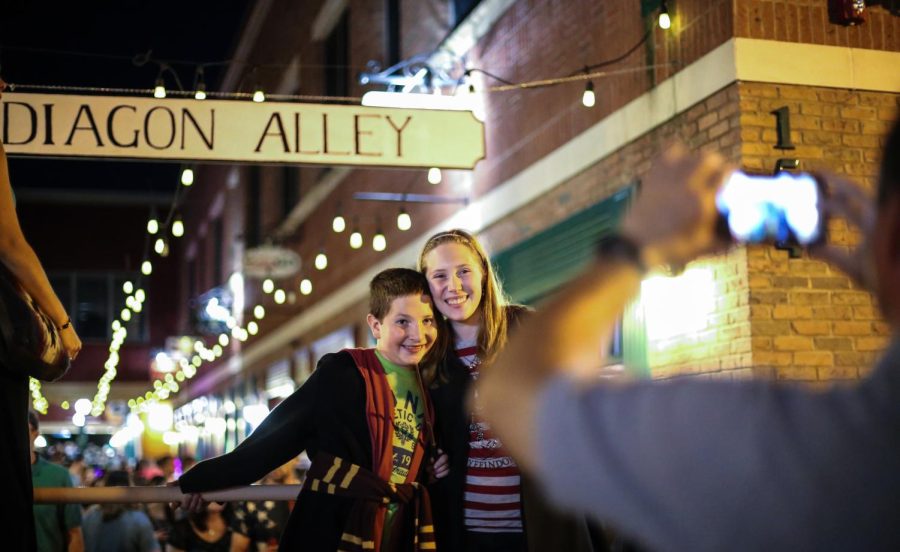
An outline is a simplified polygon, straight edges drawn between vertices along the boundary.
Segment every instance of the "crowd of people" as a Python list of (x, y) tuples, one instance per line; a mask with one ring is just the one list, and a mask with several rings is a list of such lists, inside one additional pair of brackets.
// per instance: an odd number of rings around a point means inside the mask
[[(221, 504), (213, 503), (202, 512), (184, 512), (163, 503), (135, 504), (34, 504), (33, 509), (37, 551), (92, 552), (173, 552), (230, 551), (271, 552), (277, 549), (279, 539), (294, 503), (265, 501)], [(65, 454), (64, 447), (47, 447), (41, 452), (32, 446), (32, 479), (34, 487), (81, 487), (110, 486), (115, 487), (156, 486), (174, 483), (184, 470), (190, 469), (194, 462), (191, 458), (166, 456), (130, 462), (123, 458), (108, 458), (101, 464), (85, 463), (81, 454), (70, 457)], [(299, 484), (303, 475), (302, 464), (291, 460), (266, 475), (261, 482), (268, 484)], [(39, 436), (39, 418), (34, 412), (29, 412), (29, 429), (33, 438)]]

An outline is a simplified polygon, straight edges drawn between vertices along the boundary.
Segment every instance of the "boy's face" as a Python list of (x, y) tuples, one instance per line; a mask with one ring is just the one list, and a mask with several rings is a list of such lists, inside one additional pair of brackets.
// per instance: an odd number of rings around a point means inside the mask
[(370, 313), (367, 318), (367, 322), (377, 341), (376, 348), (385, 358), (398, 365), (414, 368), (433, 346), (437, 333), (433, 312), (431, 298), (423, 293), (398, 297), (393, 300), (387, 314), (380, 320)]

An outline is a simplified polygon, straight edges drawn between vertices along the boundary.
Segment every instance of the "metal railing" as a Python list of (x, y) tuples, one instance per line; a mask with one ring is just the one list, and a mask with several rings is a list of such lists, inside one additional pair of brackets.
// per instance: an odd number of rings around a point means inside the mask
[[(178, 486), (153, 486), (149, 487), (108, 487), (34, 488), (34, 503), (121, 504), (152, 503), (168, 503), (181, 502), (184, 495)], [(303, 485), (295, 485), (250, 485), (209, 492), (200, 493), (204, 500), (212, 502), (273, 501), (282, 501), (295, 500)]]

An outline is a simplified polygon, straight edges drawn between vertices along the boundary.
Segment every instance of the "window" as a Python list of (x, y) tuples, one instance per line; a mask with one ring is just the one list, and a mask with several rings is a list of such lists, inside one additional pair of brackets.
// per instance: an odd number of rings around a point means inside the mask
[(325, 96), (348, 96), (350, 90), (349, 67), (349, 12), (345, 10), (339, 21), (325, 40), (324, 46)]
[[(516, 302), (539, 306), (542, 300), (580, 272), (593, 256), (597, 240), (613, 231), (630, 200), (634, 187), (628, 187), (612, 196), (493, 256), (493, 262), (503, 282), (505, 292)], [(606, 352), (606, 364), (620, 364), (627, 357), (631, 366), (635, 357), (626, 350), (632, 344), (631, 335), (630, 313), (626, 314), (617, 324)]]
[[(96, 340), (105, 341), (112, 338), (111, 322), (120, 318), (121, 311), (125, 306), (124, 281), (130, 281), (135, 284), (139, 281), (139, 273), (121, 273), (56, 272), (48, 275), (52, 286), (63, 305), (70, 314), (79, 336), (86, 341)], [(133, 315), (131, 321), (125, 324), (128, 330), (126, 342), (146, 342), (148, 338), (148, 304), (144, 303), (142, 312)]]

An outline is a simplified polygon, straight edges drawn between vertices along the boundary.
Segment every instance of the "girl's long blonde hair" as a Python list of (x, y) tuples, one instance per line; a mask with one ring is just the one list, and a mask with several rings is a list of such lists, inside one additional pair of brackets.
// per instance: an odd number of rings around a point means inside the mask
[[(456, 243), (467, 247), (476, 257), (480, 263), (484, 276), (482, 283), (482, 298), (478, 309), (481, 315), (481, 322), (477, 337), (478, 354), (482, 366), (489, 365), (506, 344), (509, 324), (507, 309), (509, 305), (497, 275), (483, 247), (473, 235), (461, 229), (453, 229), (435, 234), (427, 240), (419, 256), (418, 263), (418, 270), (427, 277), (427, 266), (425, 262), (426, 255), (439, 246), (448, 243)], [(440, 331), (435, 347), (440, 358), (444, 358), (454, 344), (449, 335), (451, 331)], [(439, 330), (451, 330), (452, 326), (445, 324)]]

